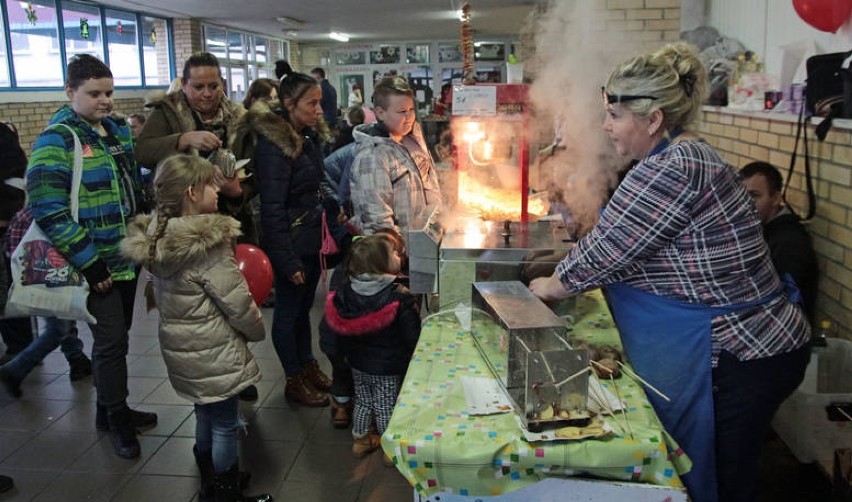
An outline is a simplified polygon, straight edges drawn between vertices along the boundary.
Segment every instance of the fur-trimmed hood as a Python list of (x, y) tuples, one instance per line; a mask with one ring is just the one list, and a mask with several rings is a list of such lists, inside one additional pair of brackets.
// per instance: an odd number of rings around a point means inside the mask
[(247, 146), (256, 144), (256, 136), (262, 136), (280, 149), (286, 156), (295, 159), (301, 155), (303, 140), (301, 136), (285, 118), (280, 114), (280, 110), (272, 108), (268, 102), (258, 101), (246, 112), (238, 122), (232, 142), (237, 158), (249, 158), (253, 152), (246, 151)]
[(154, 260), (150, 259), (149, 250), (157, 225), (155, 213), (145, 215), (139, 215), (128, 225), (127, 236), (122, 242), (121, 249), (125, 257), (148, 268), (154, 274), (163, 277), (168, 277), (189, 264), (202, 261), (213, 249), (222, 246), (233, 246), (236, 238), (241, 234), (239, 221), (218, 213), (169, 218), (164, 235), (158, 240)]

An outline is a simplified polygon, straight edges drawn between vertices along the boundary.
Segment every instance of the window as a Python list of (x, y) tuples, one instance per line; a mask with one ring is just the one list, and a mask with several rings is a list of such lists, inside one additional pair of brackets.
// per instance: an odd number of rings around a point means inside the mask
[(222, 69), (223, 77), (226, 81), (226, 90), (229, 98), (235, 101), (242, 101), (249, 86), (254, 79), (274, 76), (274, 62), (279, 59), (289, 59), (289, 46), (283, 41), (215, 26), (204, 25), (204, 50), (216, 56)]
[(9, 87), (11, 84), (11, 77), (9, 71), (7, 56), (5, 29), (0, 32), (0, 87)]
[(53, 0), (35, 0), (27, 3), (14, 0), (6, 0), (5, 4), (8, 18), (8, 29), (12, 46), (12, 61), (15, 71), (15, 84), (20, 87), (64, 86), (63, 65), (59, 50), (59, 34), (57, 28), (57, 16)]
[[(167, 20), (118, 9), (105, 8), (87, 0), (0, 0), (0, 6), (8, 20), (0, 32), (0, 88), (61, 88), (64, 84), (64, 73), (68, 60), (78, 54), (89, 54), (109, 64), (117, 86), (165, 86), (169, 84), (172, 72), (170, 25)], [(11, 47), (11, 68), (6, 45), (7, 40)]]
[(146, 86), (169, 85), (171, 80), (170, 71), (170, 45), (169, 32), (166, 20), (142, 15), (142, 47), (144, 66), (144, 82)]
[(204, 31), (205, 35), (204, 39), (205, 43), (205, 50), (219, 58), (220, 64), (226, 61), (228, 57), (227, 46), (227, 32), (225, 29), (213, 27), (205, 27)]
[(142, 75), (138, 42), (138, 34), (136, 15), (129, 12), (108, 9), (105, 11), (106, 17), (106, 35), (109, 57), (109, 63), (116, 86), (138, 86), (142, 84)]
[(63, 20), (63, 31), (65, 42), (66, 59), (70, 60), (76, 54), (90, 54), (103, 61), (104, 57), (103, 50), (103, 33), (99, 8), (94, 6), (79, 4), (72, 2), (63, 2), (62, 16)]

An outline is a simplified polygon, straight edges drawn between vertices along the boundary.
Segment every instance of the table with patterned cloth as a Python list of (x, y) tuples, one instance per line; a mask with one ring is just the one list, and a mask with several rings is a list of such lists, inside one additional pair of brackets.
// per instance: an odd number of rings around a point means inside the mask
[[(625, 431), (624, 416), (604, 417), (616, 433), (605, 438), (574, 441), (528, 443), (524, 438), (517, 417), (511, 413), (472, 417), (467, 411), (461, 377), (493, 377), (476, 348), (469, 331), (465, 330), (455, 313), (447, 311), (427, 317), (387, 431), (382, 438), (382, 448), (419, 494), (425, 497), (442, 492), (468, 496), (497, 495), (519, 489), (550, 477), (583, 476), (683, 488), (679, 475), (688, 471), (692, 464), (669, 435), (664, 432), (640, 385), (624, 375), (615, 382), (619, 396), (627, 403), (626, 416), (632, 436)], [(597, 344), (620, 346), (619, 337), (601, 292), (595, 291), (578, 296), (573, 311), (574, 322), (571, 337)], [(605, 387), (614, 392), (611, 382), (602, 381)]]

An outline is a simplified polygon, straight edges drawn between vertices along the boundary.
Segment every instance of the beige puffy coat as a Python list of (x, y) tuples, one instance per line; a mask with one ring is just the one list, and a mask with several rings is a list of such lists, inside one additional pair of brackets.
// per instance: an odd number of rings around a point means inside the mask
[(254, 303), (246, 282), (237, 267), (234, 251), (234, 239), (240, 234), (238, 221), (219, 213), (170, 218), (165, 233), (158, 242), (154, 261), (149, 258), (149, 248), (156, 225), (153, 215), (139, 215), (128, 228), (128, 236), (122, 243), (122, 251), (128, 258), (146, 267), (154, 276), (154, 286), (160, 319), (159, 340), (171, 383), (178, 394), (197, 404), (213, 403), (235, 395), (261, 379), (260, 370), (245, 342), (264, 340), (265, 329), (260, 311)]

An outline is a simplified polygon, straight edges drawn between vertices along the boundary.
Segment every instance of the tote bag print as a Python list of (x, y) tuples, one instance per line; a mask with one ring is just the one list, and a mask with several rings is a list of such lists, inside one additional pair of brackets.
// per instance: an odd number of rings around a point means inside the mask
[(20, 316), (42, 316), (81, 320), (94, 324), (95, 320), (87, 310), (88, 285), (80, 272), (69, 263), (55, 248), (35, 222), (31, 225), (13, 254), (11, 265), (13, 281), (6, 310), (7, 317)]
[[(31, 221), (28, 229), (11, 256), (12, 283), (5, 312), (6, 317), (42, 316), (66, 319), (81, 320), (94, 325), (96, 321), (86, 308), (89, 288), (82, 274), (68, 262), (64, 256), (56, 250), (52, 243), (35, 221)], [(82, 177), (82, 151), (79, 139), (72, 129), (68, 128), (74, 138), (74, 167), (70, 197), (71, 214), (77, 221), (79, 201), (79, 189)]]

